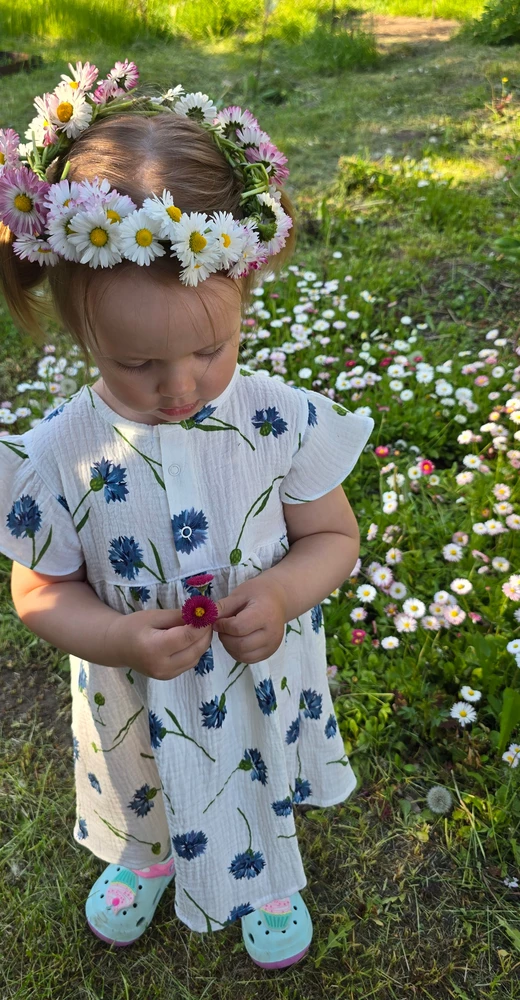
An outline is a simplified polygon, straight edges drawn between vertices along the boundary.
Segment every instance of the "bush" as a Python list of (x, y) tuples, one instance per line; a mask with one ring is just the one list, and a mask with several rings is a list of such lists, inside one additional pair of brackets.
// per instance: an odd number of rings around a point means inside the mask
[(464, 32), (476, 42), (480, 44), (498, 45), (505, 44), (512, 44), (520, 42), (520, 0), (490, 0), (485, 5), (481, 17), (477, 20), (470, 22)]

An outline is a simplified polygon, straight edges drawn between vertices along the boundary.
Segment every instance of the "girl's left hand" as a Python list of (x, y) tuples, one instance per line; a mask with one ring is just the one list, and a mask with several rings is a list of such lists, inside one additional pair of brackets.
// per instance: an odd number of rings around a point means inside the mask
[(285, 635), (286, 613), (286, 597), (284, 588), (278, 583), (269, 582), (263, 583), (261, 575), (240, 585), (228, 596), (218, 601), (220, 612), (219, 617), (212, 627), (217, 632), (224, 647), (235, 660), (251, 664), (268, 658), (278, 649)]

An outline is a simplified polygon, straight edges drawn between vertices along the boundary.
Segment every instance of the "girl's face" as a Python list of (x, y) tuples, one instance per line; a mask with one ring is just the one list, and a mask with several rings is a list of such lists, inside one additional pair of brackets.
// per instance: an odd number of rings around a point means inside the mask
[[(100, 373), (108, 400), (119, 403), (114, 409), (128, 419), (151, 424), (177, 422), (192, 415), (225, 390), (235, 371), (240, 340), (241, 310), (240, 282), (217, 273), (211, 275), (196, 287), (186, 286), (173, 277), (171, 286), (159, 284), (149, 278), (146, 267), (136, 266), (119, 274), (117, 282), (104, 289), (102, 284), (96, 284), (95, 330), (98, 346), (90, 339), (90, 349)], [(169, 415), (160, 410), (180, 408), (192, 404), (188, 413)]]

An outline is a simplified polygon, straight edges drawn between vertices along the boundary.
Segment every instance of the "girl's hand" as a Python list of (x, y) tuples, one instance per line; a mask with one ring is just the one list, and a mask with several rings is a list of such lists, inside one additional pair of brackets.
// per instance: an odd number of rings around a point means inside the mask
[[(214, 630), (210, 627), (197, 628), (184, 624), (180, 609), (143, 610), (122, 615), (112, 623), (105, 636), (105, 640), (111, 651), (110, 657), (121, 667), (127, 667), (154, 679), (168, 680), (194, 667), (211, 644)], [(217, 605), (220, 613), (221, 602), (216, 601)]]
[(266, 659), (278, 649), (285, 635), (286, 613), (286, 597), (284, 588), (278, 583), (263, 583), (261, 575), (236, 588), (230, 595), (216, 602), (219, 607), (219, 619), (213, 623), (213, 630), (217, 632), (224, 647), (235, 660), (250, 664)]

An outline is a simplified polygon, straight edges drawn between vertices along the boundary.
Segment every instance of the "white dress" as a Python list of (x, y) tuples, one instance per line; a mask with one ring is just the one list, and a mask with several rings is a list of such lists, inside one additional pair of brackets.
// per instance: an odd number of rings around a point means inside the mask
[[(168, 681), (159, 681), (125, 668), (112, 668), (71, 656), (72, 737), (77, 813), (72, 837), (102, 860), (137, 869), (175, 856), (175, 913), (195, 932), (216, 931), (275, 898), (289, 896), (307, 884), (296, 837), (293, 802), (327, 807), (347, 799), (357, 785), (335, 718), (326, 672), (326, 643), (320, 603), (287, 625), (284, 640), (271, 658), (251, 665), (234, 661), (217, 637), (195, 667)], [(197, 589), (186, 581), (195, 574), (211, 573), (214, 577), (206, 593), (215, 600), (230, 594), (239, 584), (278, 563), (289, 550), (282, 504), (315, 500), (342, 483), (353, 468), (374, 427), (371, 417), (350, 413), (323, 394), (291, 386), (239, 364), (224, 392), (183, 423), (149, 425), (122, 418), (87, 384), (27, 433), (0, 437), (0, 550), (9, 558), (46, 575), (67, 575), (86, 563), (88, 582), (102, 601), (125, 615), (142, 609), (179, 608)]]

